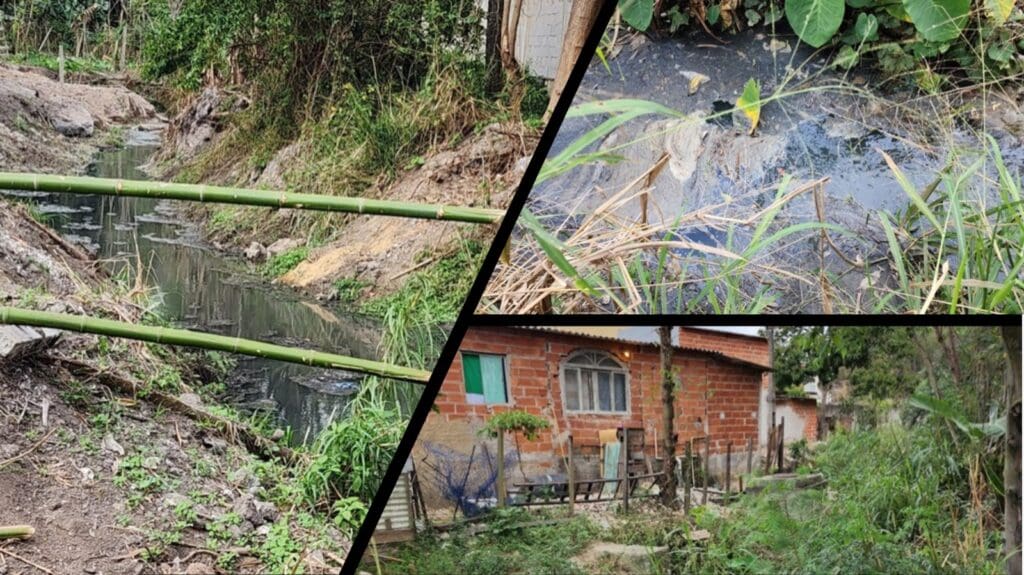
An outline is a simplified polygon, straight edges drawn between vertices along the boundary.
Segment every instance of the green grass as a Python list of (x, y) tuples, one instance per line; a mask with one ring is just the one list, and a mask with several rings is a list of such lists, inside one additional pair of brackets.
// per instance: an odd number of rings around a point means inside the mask
[[(583, 574), (582, 570), (569, 560), (599, 535), (600, 529), (587, 518), (579, 516), (566, 522), (532, 527), (516, 527), (520, 523), (546, 518), (547, 514), (532, 514), (513, 508), (494, 513), (486, 523), (490, 529), (481, 535), (473, 536), (463, 529), (453, 531), (446, 540), (432, 534), (421, 535), (416, 541), (395, 546), (384, 553), (389, 559), (382, 559), (383, 574), (438, 575), (453, 573), (474, 573), (482, 575), (508, 575), (554, 573), (570, 575)], [(373, 554), (371, 549), (364, 557), (364, 568), (372, 568)]]
[[(89, 57), (83, 57), (65, 56), (65, 71), (69, 73), (101, 73), (112, 72), (114, 68), (112, 63), (108, 61)], [(29, 66), (41, 67), (55, 72), (59, 71), (59, 58), (55, 55), (44, 53), (19, 53), (11, 58), (13, 62)]]
[(431, 325), (437, 325), (454, 321), (463, 305), (467, 294), (482, 260), (484, 253), (482, 243), (470, 240), (463, 243), (453, 254), (443, 257), (425, 270), (417, 272), (409, 278), (397, 292), (366, 302), (361, 308), (362, 312), (381, 317), (396, 313), (396, 308), (407, 308), (413, 311), (415, 318)]
[(301, 246), (281, 253), (269, 259), (264, 265), (262, 269), (262, 273), (267, 276), (276, 278), (284, 275), (296, 267), (308, 258), (309, 249), (305, 246)]

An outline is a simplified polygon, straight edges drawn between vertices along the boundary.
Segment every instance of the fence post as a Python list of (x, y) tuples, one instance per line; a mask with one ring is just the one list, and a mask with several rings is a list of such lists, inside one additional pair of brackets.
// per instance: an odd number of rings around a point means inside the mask
[(568, 480), (569, 514), (571, 517), (574, 513), (575, 499), (576, 493), (574, 459), (574, 447), (572, 434), (569, 434), (568, 439)]
[(726, 506), (728, 504), (731, 488), (731, 465), (732, 445), (732, 441), (727, 442), (727, 457), (725, 481), (725, 496), (723, 502)]
[(692, 476), (692, 468), (693, 464), (692, 455), (692, 441), (686, 441), (685, 454), (687, 466), (684, 472), (684, 514), (688, 516), (690, 508), (690, 503)]
[(785, 418), (783, 415), (779, 424), (778, 451), (777, 457), (778, 459), (778, 472), (781, 473), (784, 471), (784, 458)]
[(497, 448), (498, 452), (497, 463), (497, 507), (502, 508), (505, 506), (506, 494), (504, 461), (505, 463), (504, 438), (504, 432), (499, 430), (497, 438)]
[(59, 49), (58, 60), (59, 68), (58, 72), (59, 76), (59, 83), (63, 84), (65, 80), (65, 57), (63, 44), (59, 44)]
[(705, 451), (704, 463), (703, 486), (703, 490), (702, 505), (706, 505), (708, 501), (708, 492), (709, 474), (710, 464), (709, 466), (711, 437), (708, 433), (705, 438)]
[(624, 512), (629, 512), (629, 492), (630, 488), (629, 483), (629, 447), (628, 436), (629, 438), (628, 428), (624, 426), (623, 429), (623, 472), (622, 476), (624, 480), (623, 484), (623, 500)]
[(747, 473), (748, 475), (752, 473), (753, 444), (753, 440), (752, 437), (748, 437), (747, 446)]
[(766, 455), (764, 465), (764, 473), (767, 475), (770, 471), (771, 462), (774, 451), (774, 439), (776, 431), (775, 414), (773, 410), (771, 425), (768, 439), (766, 447)]

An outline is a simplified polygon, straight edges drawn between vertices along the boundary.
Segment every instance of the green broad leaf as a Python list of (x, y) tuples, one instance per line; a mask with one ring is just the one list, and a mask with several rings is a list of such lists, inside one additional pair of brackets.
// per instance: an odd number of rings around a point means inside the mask
[(862, 42), (872, 42), (878, 40), (878, 20), (874, 14), (860, 13), (855, 23), (854, 32), (857, 39)]
[(997, 26), (1002, 26), (1008, 19), (1014, 7), (1014, 0), (985, 0), (985, 6), (993, 22)]
[(632, 27), (641, 31), (646, 31), (650, 26), (653, 17), (655, 0), (619, 0), (618, 4), (618, 8), (623, 19)]
[(720, 17), (721, 11), (721, 6), (717, 4), (708, 8), (706, 14), (707, 19), (707, 23), (711, 25), (715, 25), (718, 21)]
[(802, 41), (816, 48), (820, 47), (827, 43), (838, 30), (842, 22), (845, 10), (845, 0), (785, 0), (785, 12), (787, 20)]
[(903, 0), (903, 5), (913, 24), (924, 39), (934, 42), (943, 42), (952, 40), (958, 37), (966, 22), (970, 7), (970, 0)]
[(850, 46), (844, 44), (841, 48), (833, 63), (837, 67), (846, 70), (853, 68), (859, 61), (859, 53)]
[(761, 20), (761, 14), (755, 10), (749, 9), (744, 12), (746, 17), (748, 26), (752, 27), (758, 24)]
[(759, 121), (761, 108), (760, 93), (760, 87), (756, 80), (752, 78), (745, 84), (741, 97), (737, 100), (736, 107), (742, 111), (751, 122), (750, 134), (752, 135), (757, 128)]

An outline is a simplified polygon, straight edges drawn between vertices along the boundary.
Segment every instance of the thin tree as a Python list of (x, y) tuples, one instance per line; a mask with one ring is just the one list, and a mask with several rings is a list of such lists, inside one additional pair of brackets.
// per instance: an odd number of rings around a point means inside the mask
[(570, 74), (580, 54), (588, 36), (595, 24), (601, 11), (602, 3), (592, 0), (573, 0), (571, 8), (568, 26), (564, 37), (560, 54), (559, 63), (550, 93), (550, 97), (545, 119), (550, 115), (561, 96)]
[(1004, 466), (1005, 502), (1005, 551), (1007, 555), (1007, 574), (1012, 575), (1022, 575), (1022, 557), (1021, 553), (1022, 537), (1021, 508), (1022, 499), (1021, 432), (1022, 401), (1021, 397), (1022, 377), (1021, 349), (1022, 343), (1022, 330), (1020, 325), (1002, 327), (1002, 334), (1009, 361), (1010, 376), (1007, 381), (1008, 414), (1006, 440), (1006, 450)]
[(664, 474), (660, 491), (661, 495), (661, 502), (666, 506), (674, 509), (678, 507), (677, 490), (675, 468), (675, 429), (674, 425), (675, 413), (674, 399), (676, 391), (675, 380), (672, 367), (672, 360), (673, 350), (670, 326), (662, 326), (658, 328), (660, 339), (660, 360), (662, 387), (663, 426), (664, 430), (662, 441), (665, 462), (663, 470)]
[(487, 68), (487, 75), (486, 88), (488, 94), (494, 95), (500, 92), (503, 86), (503, 75), (501, 49), (503, 0), (488, 0), (486, 33), (485, 42), (485, 60)]

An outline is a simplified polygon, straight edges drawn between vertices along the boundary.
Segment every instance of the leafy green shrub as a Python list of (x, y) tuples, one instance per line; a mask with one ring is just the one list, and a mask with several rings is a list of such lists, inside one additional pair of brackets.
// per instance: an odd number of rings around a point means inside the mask
[(728, 518), (709, 513), (698, 518), (698, 525), (715, 531), (704, 555), (685, 550), (682, 554), (687, 573), (766, 573), (789, 572), (814, 573), (928, 573), (943, 572), (998, 573), (1003, 568), (999, 560), (1001, 540), (999, 530), (989, 530), (985, 537), (984, 517), (999, 505), (990, 491), (979, 509), (971, 504), (971, 493), (967, 491), (970, 462), (977, 455), (973, 447), (960, 444), (959, 449), (938, 426), (924, 425), (910, 429), (890, 425), (871, 431), (836, 434), (815, 453), (815, 464), (828, 480), (828, 491), (772, 488), (755, 496), (747, 496), (731, 508)]
[(370, 501), (376, 493), (379, 480), (384, 474), (405, 429), (406, 422), (397, 409), (375, 404), (366, 404), (331, 425), (319, 435), (311, 449), (314, 459), (301, 475), (299, 482), (306, 500), (313, 505), (318, 505), (345, 497), (357, 497), (364, 501)]
[(528, 440), (535, 440), (541, 431), (551, 426), (546, 419), (520, 410), (513, 410), (496, 414), (489, 418), (480, 433), (488, 437), (494, 438), (504, 432), (521, 433)]
[(268, 276), (273, 277), (278, 277), (287, 273), (306, 260), (308, 253), (308, 247), (302, 246), (281, 253), (271, 258), (263, 267), (263, 273)]
[[(771, 0), (745, 0), (738, 6), (716, 0), (707, 0), (698, 3), (675, 1), (657, 3), (661, 20), (671, 33), (695, 19), (702, 20), (704, 25), (732, 31), (761, 26), (774, 28), (783, 18), (804, 42), (816, 48), (831, 45), (839, 47), (835, 64), (848, 69), (870, 54), (885, 72), (895, 74), (917, 71), (912, 76), (920, 87), (929, 91), (937, 91), (944, 80), (941, 72), (966, 73), (971, 80), (986, 77), (1010, 77), (1024, 72), (1024, 12), (1010, 0), (784, 0), (782, 10)], [(631, 26), (643, 30), (659, 22), (654, 13), (654, 0), (620, 0), (619, 5), (624, 18)]]

